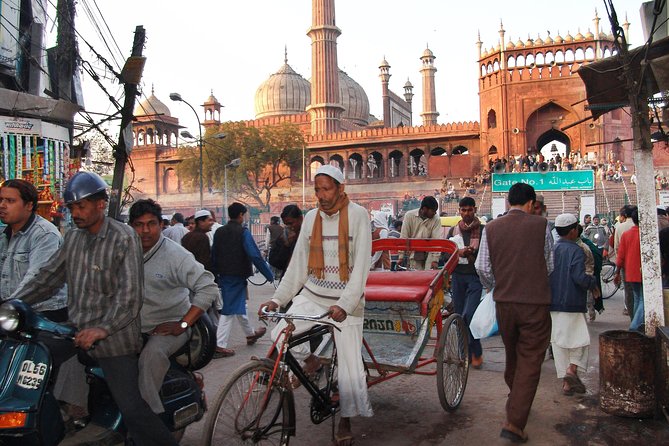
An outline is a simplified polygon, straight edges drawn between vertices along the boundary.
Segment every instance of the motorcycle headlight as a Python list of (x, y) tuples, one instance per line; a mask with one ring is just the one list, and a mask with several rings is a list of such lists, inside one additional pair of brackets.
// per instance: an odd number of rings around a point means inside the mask
[(19, 313), (15, 307), (10, 303), (7, 302), (0, 305), (0, 328), (5, 331), (10, 332), (15, 331), (19, 324)]

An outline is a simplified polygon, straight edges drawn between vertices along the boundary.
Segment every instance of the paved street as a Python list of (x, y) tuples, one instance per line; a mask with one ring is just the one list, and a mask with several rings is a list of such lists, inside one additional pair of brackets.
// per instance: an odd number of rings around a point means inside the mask
[[(370, 388), (370, 396), (375, 413), (374, 417), (367, 419), (353, 419), (357, 445), (403, 446), (408, 445), (487, 445), (510, 444), (500, 440), (498, 436), (503, 419), (507, 390), (503, 380), (504, 354), (500, 336), (484, 340), (484, 364), (481, 370), (471, 369), (463, 402), (455, 413), (447, 413), (441, 408), (436, 390), (436, 376), (405, 375)], [(650, 420), (627, 419), (611, 416), (599, 410), (598, 391), (599, 381), (598, 334), (606, 330), (627, 328), (629, 321), (622, 313), (622, 292), (605, 301), (606, 311), (590, 324), (591, 336), (590, 362), (587, 374), (583, 380), (588, 390), (584, 396), (565, 397), (561, 392), (561, 382), (557, 380), (552, 359), (545, 361), (541, 381), (527, 428), (531, 445), (618, 445), (669, 444), (669, 429), (666, 423)], [(206, 392), (211, 402), (229, 374), (253, 355), (264, 355), (270, 344), (268, 337), (261, 339), (256, 346), (247, 347), (239, 329), (235, 329), (231, 347), (238, 351), (234, 357), (214, 360), (204, 370)], [(296, 390), (297, 436), (291, 440), (291, 445), (329, 445), (331, 424), (327, 421), (320, 425), (313, 425), (308, 418), (308, 399), (303, 389)], [(249, 307), (254, 314), (259, 304), (270, 297), (273, 289), (270, 284), (259, 287), (250, 287), (251, 297)], [(189, 427), (181, 444), (185, 446), (202, 445), (201, 437), (204, 421)]]

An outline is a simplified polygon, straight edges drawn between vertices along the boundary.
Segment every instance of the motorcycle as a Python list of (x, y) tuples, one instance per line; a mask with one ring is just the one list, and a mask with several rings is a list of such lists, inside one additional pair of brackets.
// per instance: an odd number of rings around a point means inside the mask
[[(88, 409), (91, 419), (82, 430), (67, 434), (59, 404), (52, 392), (52, 358), (45, 344), (40, 342), (37, 335), (41, 333), (66, 339), (73, 339), (77, 328), (51, 321), (35, 311), (22, 301), (13, 300), (0, 304), (0, 445), (42, 446), (65, 445), (124, 444), (126, 433), (121, 414), (107, 387), (102, 370), (91, 357), (81, 352), (78, 359), (84, 364), (89, 385)], [(171, 357), (171, 365), (163, 382), (160, 393), (165, 410), (162, 419), (179, 442), (187, 426), (201, 419), (207, 409), (202, 376), (195, 371), (205, 366), (212, 358), (216, 348), (215, 329), (209, 317), (204, 313), (193, 326), (190, 341)]]

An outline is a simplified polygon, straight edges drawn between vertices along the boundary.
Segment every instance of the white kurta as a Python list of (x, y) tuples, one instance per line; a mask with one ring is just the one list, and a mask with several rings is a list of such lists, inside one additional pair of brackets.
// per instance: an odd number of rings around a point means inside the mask
[(563, 378), (570, 364), (576, 365), (579, 371), (586, 372), (589, 351), (590, 337), (584, 313), (579, 313), (557, 312), (553, 311), (551, 313), (552, 324), (551, 341), (553, 352), (555, 365), (558, 378)]

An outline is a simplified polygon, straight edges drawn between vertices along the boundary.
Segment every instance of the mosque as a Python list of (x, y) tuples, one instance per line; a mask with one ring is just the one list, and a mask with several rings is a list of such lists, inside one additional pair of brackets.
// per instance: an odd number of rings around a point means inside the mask
[[(587, 108), (585, 86), (576, 72), (580, 66), (615, 54), (613, 36), (603, 32), (596, 12), (590, 29), (584, 34), (548, 35), (512, 41), (500, 23), (499, 40), (486, 50), (479, 37), (477, 43), (480, 122), (440, 123), (435, 87), (438, 81), (436, 57), (428, 47), (419, 55), (422, 95), (422, 104), (413, 104), (413, 85), (407, 80), (400, 95), (390, 89), (391, 65), (384, 59), (378, 66), (382, 95), (383, 117), (371, 116), (368, 95), (358, 83), (338, 67), (337, 38), (342, 32), (335, 24), (335, 0), (312, 0), (313, 21), (307, 33), (312, 42), (312, 80), (305, 79), (290, 66), (286, 57), (282, 66), (258, 87), (255, 96), (255, 118), (245, 122), (250, 126), (269, 126), (287, 122), (297, 125), (304, 132), (307, 145), (305, 150), (307, 198), (300, 179), (273, 191), (271, 213), (277, 215), (286, 203), (313, 204), (311, 185), (313, 172), (324, 163), (334, 165), (345, 174), (348, 196), (370, 209), (389, 208), (396, 212), (406, 197), (433, 193), (440, 189), (444, 180), (458, 183), (459, 178), (470, 178), (488, 168), (490, 160), (516, 158), (529, 154), (543, 154), (547, 160), (559, 153), (564, 158), (573, 153), (599, 163), (616, 160), (632, 165), (631, 118), (622, 108), (606, 114), (593, 121)], [(133, 127), (135, 148), (132, 155), (135, 183), (142, 196), (157, 198), (165, 208), (190, 213), (198, 206), (197, 192), (188, 190), (177, 175), (179, 121), (153, 92), (151, 96), (136, 107)], [(212, 93), (203, 104), (205, 128), (219, 126), (221, 105)], [(221, 211), (220, 195), (205, 193), (205, 207)], [(487, 198), (481, 196), (479, 208), (485, 212), (490, 200), (490, 192)], [(301, 175), (302, 165), (290, 167)], [(626, 34), (630, 25), (626, 20), (623, 26)]]

